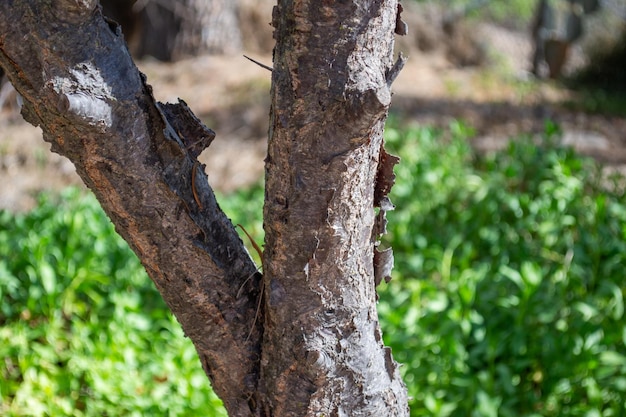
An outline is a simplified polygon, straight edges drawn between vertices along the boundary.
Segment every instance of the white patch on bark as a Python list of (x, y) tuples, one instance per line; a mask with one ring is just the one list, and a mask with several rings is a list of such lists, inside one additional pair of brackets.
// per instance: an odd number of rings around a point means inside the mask
[(83, 62), (70, 69), (70, 74), (67, 76), (56, 76), (50, 82), (54, 90), (62, 97), (59, 106), (59, 110), (74, 114), (84, 120), (88, 125), (104, 128), (110, 128), (112, 125), (112, 108), (109, 103), (114, 100), (111, 92), (111, 88), (106, 82), (100, 73), (99, 69), (95, 67), (93, 63), (87, 62)]

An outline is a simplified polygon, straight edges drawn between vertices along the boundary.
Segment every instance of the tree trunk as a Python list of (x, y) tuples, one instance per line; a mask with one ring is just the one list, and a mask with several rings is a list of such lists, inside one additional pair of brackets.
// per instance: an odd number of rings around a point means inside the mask
[(165, 61), (176, 60), (202, 54), (232, 54), (240, 52), (242, 48), (242, 39), (238, 17), (238, 1), (228, 0), (101, 0), (104, 14), (121, 24), (124, 35), (134, 56), (139, 57), (150, 56)]
[(197, 156), (211, 141), (215, 134), (201, 124), (184, 103), (158, 104), (125, 48), (119, 29), (103, 20), (95, 0), (6, 0), (0, 4), (0, 64), (24, 99), (23, 115), (28, 121), (41, 127), (53, 150), (70, 158), (87, 187), (91, 188), (118, 231), (136, 253), (172, 311), (195, 346), (207, 375), (231, 416), (408, 416), (406, 390), (388, 349), (383, 346), (375, 306), (375, 271), (381, 270), (375, 245), (383, 226), (394, 161), (382, 148), (382, 131), (390, 100), (390, 85), (403, 61), (392, 67), (392, 47), (398, 7), (395, 0), (358, 0), (320, 4), (310, 1), (280, 1), (272, 16), (277, 42), (273, 72), (271, 121), (266, 180), (264, 277), (259, 274), (229, 220), (219, 208)]
[(404, 415), (407, 396), (388, 348), (384, 348), (377, 318), (374, 272), (375, 216), (375, 188), (381, 153), (383, 128), (391, 98), (389, 74), (392, 66), (393, 40), (397, 9), (394, 1), (351, 1), (322, 4), (314, 0), (280, 2), (274, 9), (273, 23), (277, 44), (274, 51), (269, 149), (266, 164), (266, 198), (264, 212), (266, 239), (263, 265), (266, 303), (263, 347), (262, 388), (265, 395), (264, 406), (278, 415), (382, 416)]
[(182, 19), (181, 29), (176, 37), (175, 58), (197, 55), (198, 53), (227, 54), (239, 53), (242, 48), (242, 42), (237, 11), (237, 1), (233, 0), (180, 0), (187, 12)]

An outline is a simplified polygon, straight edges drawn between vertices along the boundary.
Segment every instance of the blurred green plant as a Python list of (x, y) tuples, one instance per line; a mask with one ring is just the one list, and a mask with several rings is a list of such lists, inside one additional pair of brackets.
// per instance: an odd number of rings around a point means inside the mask
[(226, 416), (221, 402), (211, 390), (191, 342), (183, 336), (182, 331), (132, 252), (119, 237), (93, 197), (71, 188), (58, 196), (42, 195), (37, 208), (28, 214), (0, 213), (0, 359), (0, 416), (197, 416)]
[(510, 26), (522, 28), (530, 22), (537, 1), (521, 0), (422, 0), (415, 0), (419, 3), (429, 3), (440, 4), (447, 10), (455, 9), (458, 10), (468, 10), (469, 16), (475, 18), (492, 20), (506, 24)]
[[(250, 187), (227, 195), (216, 193), (221, 208), (227, 215), (233, 224), (243, 226), (261, 249), (263, 245), (264, 235), (262, 215), (263, 209), (264, 190), (262, 181)], [(243, 231), (238, 226), (236, 229), (259, 269), (261, 265), (261, 260), (253, 245)]]
[(576, 91), (572, 97), (563, 101), (563, 105), (567, 108), (587, 113), (600, 114), (607, 116), (611, 116), (626, 117), (626, 98), (623, 91), (617, 89), (613, 90), (597, 87), (583, 88), (574, 86)]
[(388, 146), (402, 156), (391, 198), (398, 208), (389, 214), (390, 241), (397, 261), (393, 281), (381, 289), (380, 313), (386, 342), (393, 347), (395, 358), (406, 365), (402, 369), (412, 397), (412, 416), (626, 416), (624, 401), (626, 394), (626, 327), (624, 323), (624, 267), (626, 260), (626, 201), (622, 193), (608, 189), (601, 179), (597, 164), (557, 145), (559, 127), (549, 123), (539, 146), (526, 136), (512, 141), (506, 150), (485, 156), (474, 155), (467, 143), (472, 130), (457, 122), (446, 132), (429, 128), (387, 129)]

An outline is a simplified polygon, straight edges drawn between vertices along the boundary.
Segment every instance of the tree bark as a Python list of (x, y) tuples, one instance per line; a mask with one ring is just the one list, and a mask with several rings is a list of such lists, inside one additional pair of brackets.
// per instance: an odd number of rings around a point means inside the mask
[(201, 54), (233, 54), (241, 51), (242, 43), (237, 12), (237, 2), (232, 0), (143, 0), (143, 6), (139, 12), (142, 30), (137, 55), (142, 56), (149, 55), (162, 60), (178, 60)]
[(100, 0), (105, 15), (121, 24), (124, 36), (134, 57), (150, 56), (165, 61), (173, 61), (203, 54), (230, 54), (239, 53), (242, 48), (242, 38), (238, 16), (238, 2), (230, 0)]
[(266, 170), (264, 278), (258, 273), (229, 219), (220, 210), (197, 156), (215, 137), (184, 104), (156, 103), (144, 78), (132, 62), (117, 26), (102, 19), (97, 0), (6, 0), (0, 3), (0, 65), (24, 99), (24, 119), (40, 127), (54, 151), (68, 157), (87, 186), (92, 189), (119, 233), (131, 246), (196, 348), (207, 375), (231, 416), (408, 416), (406, 391), (389, 350), (383, 346), (375, 306), (375, 247), (389, 203), (384, 201), (392, 182), (393, 158), (382, 150), (382, 131), (391, 97), (390, 86), (403, 60), (392, 66), (393, 33), (397, 20), (397, 0), (358, 0), (338, 2), (280, 1), (273, 14), (276, 42), (273, 76), (270, 136)]
[(176, 38), (175, 58), (193, 56), (199, 53), (222, 54), (233, 54), (241, 52), (242, 42), (237, 10), (238, 1), (232, 0), (180, 0), (185, 7), (186, 13), (182, 19), (181, 29)]
[(274, 53), (270, 138), (266, 169), (264, 280), (266, 301), (262, 377), (265, 407), (278, 415), (380, 416), (406, 415), (406, 393), (389, 350), (383, 346), (377, 317), (374, 272), (375, 189), (381, 153), (383, 128), (391, 98), (393, 39), (398, 7), (395, 1), (372, 1), (318, 2), (313, 0), (293, 1), (282, 0), (274, 9), (273, 23), (277, 43)]
[(68, 157), (85, 183), (95, 194), (119, 233), (136, 253), (168, 305), (193, 343), (216, 392), (223, 400), (232, 416), (250, 415), (248, 400), (255, 393), (259, 372), (261, 320), (255, 320), (259, 296), (260, 276), (231, 223), (219, 208), (204, 172), (197, 162), (197, 145), (211, 141), (212, 133), (201, 126), (183, 105), (162, 105), (154, 101), (149, 87), (131, 60), (117, 27), (110, 27), (103, 19), (94, 0), (61, 0), (49, 2), (11, 0), (0, 3), (0, 63), (24, 100), (23, 115), (29, 122), (42, 128), (44, 139), (52, 144), (53, 151)]

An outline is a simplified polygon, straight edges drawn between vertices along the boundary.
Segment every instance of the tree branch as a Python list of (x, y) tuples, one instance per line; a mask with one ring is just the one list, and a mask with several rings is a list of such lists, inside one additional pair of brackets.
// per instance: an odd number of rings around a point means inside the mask
[(198, 146), (208, 146), (210, 131), (193, 119), (184, 103), (176, 107), (156, 103), (145, 80), (132, 62), (118, 28), (104, 20), (95, 0), (8, 0), (0, 3), (0, 64), (24, 100), (23, 115), (29, 122), (42, 128), (45, 140), (51, 143), (54, 151), (68, 157), (85, 183), (95, 194), (119, 233), (137, 254), (168, 305), (194, 344), (217, 393), (232, 416), (252, 415), (256, 413), (250, 400), (255, 394), (258, 381), (262, 320), (255, 320), (261, 278), (231, 223), (218, 206), (203, 170), (197, 168)]

